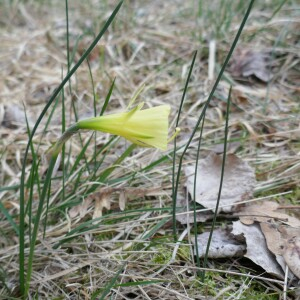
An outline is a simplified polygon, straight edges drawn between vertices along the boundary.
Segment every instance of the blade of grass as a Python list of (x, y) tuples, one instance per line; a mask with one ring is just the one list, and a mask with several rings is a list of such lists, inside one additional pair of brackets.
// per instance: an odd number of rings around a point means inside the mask
[(281, 9), (283, 6), (287, 1), (288, 0), (283, 0), (274, 11), (272, 15), (269, 20), (272, 20), (275, 16)]
[(14, 221), (10, 214), (5, 207), (1, 201), (0, 202), (0, 211), (6, 218), (18, 236), (19, 234), (19, 229), (15, 222)]
[[(49, 186), (48, 187), (47, 198), (45, 211), (44, 224), (43, 235), (43, 239), (45, 238), (47, 222), (49, 209), (49, 201), (51, 193), (51, 182), (52, 184), (51, 179), (53, 178), (50, 178)], [(64, 190), (64, 187), (63, 188)]]
[[(115, 82), (115, 78), (114, 78), (109, 90), (109, 91), (106, 96), (102, 109), (100, 113), (100, 116), (103, 115), (106, 109), (113, 91), (114, 86)], [(80, 144), (81, 142), (82, 149), (84, 149), (86, 150), (91, 141), (92, 136), (96, 135), (96, 133), (94, 133), (85, 145), (83, 145), (81, 136), (79, 131)], [(85, 155), (85, 151), (82, 150), (80, 153), (80, 158), (84, 158), (85, 162), (86, 165), (88, 169), (88, 173), (90, 173), (89, 166), (88, 160), (87, 162)], [(76, 167), (76, 164), (74, 164), (71, 171), (70, 170), (70, 174), (72, 174)], [(94, 164), (96, 167), (96, 158), (98, 155), (99, 154), (95, 154), (93, 160), (94, 158)], [(101, 164), (96, 168), (94, 168), (94, 176), (101, 165)], [(73, 104), (73, 110), (75, 113), (76, 111), (75, 107)], [(80, 160), (79, 159), (78, 160), (79, 156), (76, 160), (76, 161), (78, 164)], [(94, 113), (96, 112), (95, 110), (96, 108), (94, 104), (94, 106)], [(76, 112), (76, 114), (76, 120), (78, 119), (77, 114)], [(102, 162), (104, 159), (105, 158), (102, 158)]]
[[(32, 157), (32, 168), (31, 168), (27, 184), (26, 184), (29, 188), (29, 197), (25, 210), (25, 215), (28, 214), (28, 218), (29, 240), (30, 243), (31, 239), (32, 219), (32, 210), (33, 194), (35, 181), (37, 181), (38, 188), (38, 192), (40, 187), (40, 182), (38, 174), (39, 164), (40, 166), (40, 161), (37, 157), (37, 155), (33, 145), (33, 142), (31, 142), (30, 149), (31, 149)], [(24, 104), (24, 107), (25, 117), (28, 136), (30, 136), (30, 128), (26, 111)], [(39, 195), (40, 197), (40, 192)]]
[[(176, 180), (175, 187), (173, 194), (173, 203), (174, 207), (176, 207), (177, 197), (177, 193), (179, 185), (180, 174), (182, 169), (183, 159), (192, 141), (200, 123), (204, 116), (206, 109), (208, 106), (221, 79), (227, 65), (230, 59), (239, 39), (250, 13), (255, 0), (251, 0), (237, 33), (232, 44), (221, 69), (210, 93), (202, 111), (192, 132), (189, 139), (186, 144), (179, 160)], [(175, 219), (173, 214), (173, 216), (173, 222)], [(172, 230), (176, 230), (176, 227), (175, 229)]]
[[(66, 76), (55, 91), (51, 97), (38, 118), (30, 135), (29, 138), (24, 155), (21, 175), (20, 186), (20, 224), (19, 247), (19, 274), (20, 292), (23, 298), (25, 298), (27, 293), (28, 282), (25, 282), (25, 178), (26, 164), (27, 158), (32, 141), (36, 131), (40, 123), (51, 105), (67, 82), (94, 48), (99, 41), (102, 37), (116, 16), (124, 1), (120, 1), (104, 25), (100, 32), (79, 60)], [(28, 266), (29, 268), (33, 266)], [(28, 281), (28, 275), (27, 278)]]
[[(168, 161), (172, 157), (173, 153), (174, 150), (171, 150), (165, 155), (152, 162), (148, 165), (137, 171), (138, 174), (141, 173), (149, 171), (155, 167), (156, 166), (158, 166), (164, 162)], [(125, 181), (131, 180), (133, 176), (133, 174), (126, 176), (112, 179), (108, 181), (107, 180), (107, 185), (113, 185), (120, 182)], [(184, 146), (181, 146), (175, 150), (178, 151), (182, 149), (183, 147)]]
[(65, 0), (65, 4), (66, 20), (66, 38), (67, 46), (66, 44), (67, 60), (67, 64), (68, 74), (70, 71), (70, 57), (69, 48), (70, 50), (69, 43), (69, 17), (68, 4), (68, 0)]
[(104, 182), (108, 177), (122, 161), (132, 153), (132, 152), (136, 147), (136, 145), (135, 144), (131, 144), (123, 153), (113, 164), (112, 166), (108, 168), (100, 175), (99, 180), (100, 182)]
[[(6, 281), (7, 275), (5, 271), (0, 264), (0, 283), (2, 287), (1, 290), (1, 295), (3, 296), (5, 295), (7, 300), (12, 299), (14, 298), (11, 298), (7, 295), (4, 294), (3, 292), (4, 288), (9, 294), (13, 294), (12, 293), (9, 287), (7, 286)], [(1, 205), (1, 201), (0, 203)]]
[[(113, 165), (109, 167), (100, 174), (94, 181), (101, 183), (105, 182), (109, 176), (120, 164), (124, 159), (130, 155), (132, 151), (136, 148), (136, 145), (135, 144), (131, 144), (123, 153), (113, 164)], [(84, 194), (90, 194), (96, 190), (99, 185), (100, 184), (92, 184), (92, 186), (87, 188)]]
[[(39, 161), (37, 164), (35, 162), (33, 165), (30, 172), (29, 193), (29, 199), (26, 208), (25, 212), (26, 214), (28, 213), (29, 234), (29, 242), (31, 242), (31, 238), (32, 222), (32, 211), (33, 195), (34, 189), (33, 189), (35, 181), (37, 181), (37, 184), (39, 188), (40, 186), (38, 170), (40, 163)], [(40, 197), (40, 192), (39, 195)]]
[[(93, 177), (92, 181), (94, 181), (96, 177), (96, 174), (102, 163), (104, 161), (105, 155), (103, 156), (102, 157), (98, 164), (98, 166), (96, 166), (96, 160), (98, 156), (98, 155), (102, 153), (103, 149), (107, 148), (115, 139), (117, 137), (114, 137), (110, 139), (108, 143), (106, 143), (97, 153), (96, 151), (96, 147), (95, 150), (94, 155), (92, 159), (94, 159), (94, 163), (95, 165)], [(103, 115), (106, 109), (113, 91), (114, 86), (115, 82), (115, 78), (114, 78), (110, 87), (109, 91), (106, 96), (104, 103), (101, 110), (100, 115), (101, 116)], [(92, 136), (91, 137), (83, 148), (83, 149), (80, 153), (75, 162), (70, 173), (71, 175), (75, 169), (88, 146), (91, 140)], [(96, 113), (96, 110), (93, 112)], [(94, 109), (96, 109), (95, 106)]]
[[(18, 190), (20, 187), (20, 185), (13, 185), (9, 186), (6, 186), (0, 187), (0, 192), (7, 191)], [(27, 188), (27, 185), (26, 186)]]
[[(64, 201), (65, 197), (65, 191), (64, 186), (65, 188), (66, 174), (65, 155), (65, 145), (63, 145), (61, 153), (61, 159), (62, 179), (62, 201)], [(62, 124), (61, 126), (62, 134), (65, 132), (66, 128), (66, 122), (65, 103), (65, 96), (64, 89), (62, 89), (61, 97), (62, 99), (61, 103), (62, 111)], [(68, 17), (67, 18), (67, 47), (68, 67), (68, 72), (69, 70), (69, 50), (68, 52), (69, 47), (68, 28)], [(66, 10), (68, 10), (68, 1), (66, 0)], [(47, 208), (49, 204), (49, 198), (47, 202)], [(44, 231), (45, 233), (46, 227), (46, 221)], [(68, 16), (68, 12), (67, 15)]]
[(109, 293), (112, 287), (113, 288), (115, 284), (115, 283), (118, 279), (121, 273), (124, 269), (125, 265), (125, 262), (116, 274), (105, 287), (104, 291), (103, 292), (99, 298), (98, 299), (98, 295), (102, 292), (103, 289), (101, 289), (97, 291), (94, 292), (91, 297), (91, 300), (96, 300), (94, 299), (101, 300), (106, 299), (106, 297)]
[(163, 219), (158, 222), (152, 229), (147, 232), (145, 232), (141, 238), (142, 240), (146, 240), (152, 236), (163, 226), (168, 222), (169, 222), (170, 218), (168, 217), (167, 217)]
[(194, 228), (195, 243), (196, 255), (196, 259), (197, 265), (200, 269), (200, 262), (198, 244), (197, 233), (197, 229), (196, 210), (196, 195), (197, 179), (198, 165), (200, 153), (200, 149), (202, 141), (202, 136), (204, 127), (205, 119), (205, 111), (204, 114), (202, 124), (200, 131), (200, 133), (197, 151), (196, 157), (195, 168), (194, 182), (193, 195), (193, 199), (194, 199), (193, 204), (193, 208)]
[[(94, 81), (93, 76), (90, 65), (89, 60), (87, 57), (86, 61), (88, 66), (89, 74), (91, 82), (93, 95), (93, 103), (94, 117), (98, 116), (97, 115), (97, 101), (96, 97)], [(93, 154), (94, 162), (93, 161), (94, 168), (94, 172), (95, 172), (97, 161), (96, 162), (96, 157), (97, 141), (97, 132), (94, 132), (93, 136), (94, 138), (94, 156)]]
[(202, 281), (204, 281), (205, 277), (205, 269), (207, 264), (208, 254), (212, 238), (213, 232), (215, 227), (220, 201), (223, 183), (224, 174), (225, 168), (226, 156), (227, 150), (228, 130), (228, 124), (230, 111), (231, 94), (232, 90), (232, 86), (230, 86), (229, 94), (228, 95), (226, 111), (226, 121), (225, 126), (224, 141), (223, 158), (222, 162), (221, 175), (219, 188), (216, 206), (215, 205), (215, 210), (213, 218), (212, 225), (209, 236), (206, 248), (206, 250), (204, 258), (202, 276)]
[(100, 115), (101, 116), (103, 115), (106, 109), (111, 96), (112, 92), (114, 88), (116, 78), (114, 78), (112, 82), (111, 86), (107, 95), (104, 102), (103, 106), (101, 110)]
[(69, 174), (73, 174), (77, 167), (80, 161), (83, 157), (91, 141), (94, 134), (95, 133), (93, 133), (85, 144), (80, 152), (77, 156), (75, 161)]
[(114, 288), (117, 287), (121, 287), (138, 286), (149, 285), (157, 283), (163, 283), (167, 281), (165, 280), (150, 280), (148, 281), (142, 281), (130, 282), (119, 284), (117, 284), (113, 286)]
[[(61, 240), (54, 245), (53, 248), (56, 249), (66, 242), (71, 240), (77, 236), (87, 232), (94, 229), (99, 228), (98, 222), (102, 222), (106, 220), (108, 221), (113, 220), (116, 222), (120, 222), (125, 219), (138, 217), (146, 212), (150, 212), (154, 213), (156, 212), (161, 213), (171, 211), (172, 207), (166, 207), (164, 208), (147, 208), (131, 210), (121, 211), (116, 213), (112, 213), (102, 216), (98, 218), (89, 220), (79, 225), (65, 234), (65, 236), (61, 238)], [(163, 218), (159, 225), (155, 225), (156, 231), (162, 226), (166, 223), (169, 216), (165, 217), (167, 218)], [(151, 236), (150, 232), (153, 234), (155, 232), (151, 230), (143, 238), (145, 240)], [(64, 209), (64, 207), (61, 208)]]
[[(70, 50), (69, 43), (69, 15), (68, 4), (68, 0), (65, 0), (66, 23), (66, 46), (67, 62), (67, 66), (68, 74), (70, 71), (70, 53), (69, 48)], [(65, 145), (63, 145), (62, 150), (62, 156), (61, 160), (62, 168), (62, 198), (63, 202), (65, 198), (65, 192), (64, 188), (65, 184), (65, 176), (66, 172), (65, 159)], [(62, 89), (62, 133), (65, 132), (66, 127), (65, 112), (65, 104), (64, 89)], [(44, 233), (45, 235), (46, 225), (46, 221), (45, 224)], [(48, 206), (48, 202), (50, 201), (47, 201), (47, 208)], [(62, 74), (63, 76), (63, 71)]]
[[(112, 149), (117, 142), (118, 140), (118, 136), (114, 136), (110, 138), (108, 142), (99, 149), (95, 155), (97, 157), (101, 155), (101, 157), (99, 161), (97, 161), (97, 166), (94, 171), (94, 173), (91, 180), (94, 181), (98, 179), (97, 173), (102, 164), (105, 160), (106, 156), (107, 156), (110, 149)], [(106, 153), (103, 153), (104, 152)]]
[(26, 295), (28, 291), (32, 272), (34, 253), (35, 246), (38, 232), (39, 224), (40, 219), (42, 214), (44, 203), (44, 201), (48, 193), (49, 188), (51, 180), (52, 173), (56, 162), (57, 156), (51, 158), (47, 172), (40, 200), (38, 206), (34, 222), (34, 225), (31, 237), (29, 254), (28, 263), (27, 274), (25, 284), (24, 295)]
[[(176, 229), (176, 200), (175, 191), (177, 192), (175, 189), (175, 175), (176, 155), (176, 136), (174, 139), (173, 164), (172, 173), (172, 193), (173, 205), (172, 203), (173, 209), (173, 231), (174, 239), (176, 242), (176, 234), (177, 236)], [(177, 115), (177, 118), (175, 127), (178, 127), (180, 116), (185, 98), (192, 72), (195, 62), (197, 54), (197, 51), (195, 51), (193, 57), (192, 61), (187, 78), (183, 92), (179, 108)]]

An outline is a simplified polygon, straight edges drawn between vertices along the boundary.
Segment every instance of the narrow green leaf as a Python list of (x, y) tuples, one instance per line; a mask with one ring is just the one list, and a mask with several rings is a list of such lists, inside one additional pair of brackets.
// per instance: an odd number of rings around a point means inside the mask
[(123, 160), (129, 156), (136, 147), (136, 145), (135, 144), (131, 144), (124, 152), (114, 163), (112, 166), (108, 168), (100, 175), (99, 180), (100, 182), (104, 182), (108, 177)]
[(101, 117), (104, 113), (106, 109), (110, 99), (112, 92), (114, 88), (116, 78), (114, 78), (111, 85), (108, 93), (104, 102), (102, 109), (100, 113), (100, 115)]
[[(38, 127), (45, 115), (51, 105), (65, 85), (70, 79), (71, 77), (94, 48), (106, 31), (116, 16), (124, 1), (120, 1), (104, 25), (100, 32), (79, 60), (62, 81), (58, 87), (50, 98), (48, 102), (42, 111), (35, 124), (29, 138), (25, 152), (23, 162), (20, 184), (20, 224), (19, 247), (19, 275), (20, 289), (21, 295), (25, 298), (27, 294), (30, 280), (31, 276), (31, 272), (32, 264), (33, 257), (30, 260), (28, 266), (27, 278), (25, 283), (25, 234), (24, 230), (25, 226), (25, 177), (26, 163), (29, 151), (33, 138)], [(32, 245), (31, 255), (33, 256), (33, 251), (35, 245)]]
[(19, 234), (19, 229), (9, 213), (0, 200), (0, 210), (2, 213), (6, 218), (15, 231), (18, 236)]
[[(123, 271), (125, 266), (125, 262), (123, 265), (116, 274), (106, 286), (103, 292), (101, 291), (104, 289), (102, 289), (99, 290), (94, 292), (91, 297), (91, 300), (96, 300), (94, 299), (100, 300), (107, 299), (105, 298), (110, 292), (111, 288), (113, 288), (120, 275)], [(98, 296), (101, 292), (102, 292), (102, 293), (100, 297), (98, 299)]]
[(165, 280), (150, 280), (148, 281), (144, 281), (130, 282), (119, 284), (114, 285), (113, 287), (124, 287), (137, 286), (152, 285), (150, 284), (163, 283), (167, 281)]
[[(175, 136), (174, 143), (173, 157), (172, 178), (172, 187), (173, 217), (173, 234), (175, 242), (177, 240), (176, 235), (177, 235), (176, 226), (176, 220), (177, 200), (177, 191), (175, 179), (175, 175), (176, 157), (176, 151), (177, 146), (176, 142), (176, 138)], [(193, 57), (192, 61), (187, 78), (185, 84), (177, 116), (176, 123), (176, 127), (178, 127), (180, 116), (183, 106), (183, 105), (186, 95), (192, 72), (195, 62), (197, 54), (197, 51), (195, 51)]]
[[(177, 198), (177, 193), (179, 186), (179, 181), (184, 157), (193, 139), (195, 134), (198, 129), (199, 125), (203, 118), (207, 107), (212, 99), (215, 91), (222, 77), (226, 67), (230, 59), (237, 44), (244, 27), (249, 16), (253, 5), (255, 0), (251, 0), (251, 1), (245, 14), (237, 33), (225, 60), (220, 72), (219, 73), (210, 93), (207, 100), (194, 128), (184, 148), (183, 152), (180, 157), (178, 165), (175, 187), (173, 191), (173, 205), (176, 206)], [(176, 229), (174, 225), (173, 230), (173, 234), (176, 234)], [(175, 220), (175, 213), (173, 213), (173, 220)], [(173, 175), (175, 172), (173, 170)], [(175, 180), (175, 178), (172, 179)]]
[[(218, 194), (217, 200), (214, 213), (212, 225), (209, 236), (206, 248), (206, 253), (205, 253), (203, 266), (204, 270), (205, 270), (207, 264), (209, 248), (211, 243), (212, 237), (216, 222), (221, 196), (225, 167), (226, 155), (227, 151), (228, 133), (228, 127), (230, 110), (231, 94), (232, 90), (232, 86), (230, 86), (229, 94), (228, 95), (226, 113), (227, 111), (226, 117), (225, 130), (224, 139), (224, 143), (223, 158), (222, 162), (221, 175)], [(202, 275), (202, 279), (204, 282), (205, 272), (205, 271), (203, 271)]]

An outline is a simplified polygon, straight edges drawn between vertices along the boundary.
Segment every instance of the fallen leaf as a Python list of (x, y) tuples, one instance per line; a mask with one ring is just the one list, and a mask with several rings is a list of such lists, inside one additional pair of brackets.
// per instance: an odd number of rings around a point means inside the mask
[(95, 206), (93, 216), (92, 218), (95, 219), (101, 217), (103, 212), (103, 209), (110, 209), (111, 205), (111, 196), (112, 192), (110, 191), (105, 191), (107, 192), (98, 193), (97, 196), (99, 196), (95, 198)]
[[(227, 154), (230, 153), (230, 154), (235, 152), (240, 148), (241, 144), (240, 142), (232, 142), (227, 144)], [(222, 154), (224, 151), (224, 145), (223, 143), (221, 144), (217, 144), (213, 147), (212, 151), (217, 154)]]
[(300, 247), (300, 220), (278, 210), (279, 206), (276, 202), (266, 201), (259, 205), (251, 205), (243, 208), (240, 213), (240, 221), (244, 224), (250, 225), (258, 222), (266, 241), (268, 249), (275, 255), (278, 262), (284, 268), (286, 262), (291, 272), (299, 278), (300, 272)]
[(232, 75), (234, 77), (239, 79), (243, 78), (247, 78), (253, 76), (260, 80), (264, 82), (269, 82), (272, 78), (272, 73), (268, 67), (268, 63), (270, 59), (270, 54), (265, 52), (261, 52), (244, 49), (237, 49), (232, 57), (230, 62), (229, 71)]
[(287, 240), (294, 237), (295, 236), (300, 237), (300, 229), (299, 227), (297, 228), (284, 225), (280, 225), (279, 227), (279, 231), (281, 232), (283, 238)]
[[(70, 218), (74, 219), (75, 217), (79, 216), (80, 219), (84, 218), (85, 216), (93, 211), (93, 219), (98, 218), (102, 216), (103, 210), (104, 208), (109, 209), (110, 209), (111, 196), (112, 194), (115, 190), (114, 188), (102, 188), (104, 189), (100, 189), (100, 191), (95, 193), (84, 199), (82, 203), (78, 205), (73, 207), (69, 210), (69, 214)], [(93, 204), (94, 202), (94, 209), (92, 208)]]
[(265, 237), (268, 249), (274, 254), (277, 255), (282, 255), (284, 247), (284, 241), (278, 228), (275, 223), (260, 223), (260, 227)]
[(297, 228), (291, 227), (287, 225), (280, 225), (278, 228), (281, 234), (282, 238), (284, 242), (284, 248), (283, 246), (282, 253), (283, 257), (291, 272), (300, 279), (300, 228)]
[[(107, 188), (102, 188), (97, 192), (88, 196), (80, 205), (75, 206), (69, 210), (69, 214), (70, 218), (74, 218), (78, 216), (78, 214), (81, 220), (87, 214), (93, 211), (93, 219), (101, 217), (103, 213), (103, 209), (111, 209), (111, 200), (114, 193), (119, 193), (119, 207), (122, 211), (125, 209), (126, 201), (129, 197), (137, 198), (138, 197), (143, 197), (147, 195), (159, 195), (162, 189), (161, 187), (147, 188), (119, 188), (105, 187)], [(94, 210), (91, 209), (94, 202)]]
[(283, 256), (289, 268), (293, 273), (296, 276), (300, 279), (300, 236), (298, 235), (299, 236), (295, 236), (288, 240), (287, 241), (285, 245)]
[[(254, 170), (249, 165), (234, 154), (230, 154), (226, 156), (226, 159), (223, 184), (220, 202), (220, 206), (219, 211), (230, 212), (232, 211), (235, 203), (246, 199), (252, 196), (256, 182)], [(221, 174), (222, 160), (222, 156), (219, 156), (212, 152), (208, 157), (199, 161), (198, 166), (196, 188), (196, 197), (195, 201), (204, 207), (215, 211), (215, 208), (218, 196)], [(194, 182), (195, 166), (187, 166), (184, 170), (187, 178), (186, 185), (188, 191), (193, 198), (194, 186)]]
[[(284, 256), (279, 255), (275, 255), (275, 258), (278, 263), (281, 267), (281, 269), (285, 271), (286, 269), (286, 263), (283, 257)], [(291, 272), (289, 270), (288, 274), (288, 278), (292, 278), (293, 276)]]
[(14, 104), (9, 104), (4, 106), (4, 116), (3, 114), (1, 125), (8, 128), (14, 129), (20, 126), (26, 126), (26, 122), (24, 110)]
[(268, 201), (264, 201), (262, 204), (246, 206), (239, 212), (239, 216), (242, 223), (247, 224), (252, 224), (255, 222), (277, 222), (277, 224), (283, 224), (288, 225), (295, 228), (300, 228), (300, 220), (285, 213), (283, 213), (277, 210), (279, 206), (276, 202)]
[(82, 218), (88, 213), (88, 209), (92, 202), (92, 199), (89, 198), (85, 199), (84, 199), (82, 203), (71, 208), (68, 213), (69, 213), (69, 217), (72, 219), (78, 216), (79, 214), (80, 218)]
[(265, 238), (258, 224), (245, 225), (239, 221), (235, 221), (237, 222), (233, 222), (233, 227), (232, 234), (237, 235), (242, 235), (245, 237), (247, 246), (247, 252), (245, 256), (261, 267), (267, 272), (280, 278), (284, 278), (284, 274), (280, 266), (277, 262), (274, 256), (268, 249)]
[(178, 193), (177, 198), (177, 205), (175, 206), (179, 207), (178, 212), (176, 215), (176, 220), (180, 222), (182, 224), (188, 224), (188, 223), (192, 224), (196, 219), (196, 222), (204, 222), (208, 220), (213, 218), (213, 213), (210, 211), (196, 212), (195, 217), (194, 219), (193, 207), (194, 203), (188, 199), (188, 195), (184, 196)]
[[(213, 233), (208, 253), (208, 258), (212, 258), (239, 257), (243, 256), (246, 249), (245, 243), (240, 242), (231, 235), (229, 230), (221, 229), (216, 229)], [(198, 252), (199, 257), (202, 258), (206, 255), (206, 249), (210, 232), (205, 232), (197, 236)], [(196, 248), (194, 252), (196, 256), (197, 254)], [(192, 241), (195, 244), (194, 238)]]

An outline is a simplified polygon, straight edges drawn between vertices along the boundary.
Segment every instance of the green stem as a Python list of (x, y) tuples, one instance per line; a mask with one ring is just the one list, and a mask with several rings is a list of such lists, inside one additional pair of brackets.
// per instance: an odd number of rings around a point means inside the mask
[(36, 215), (34, 221), (34, 225), (30, 243), (29, 257), (28, 262), (28, 268), (25, 285), (25, 291), (24, 295), (27, 295), (29, 288), (32, 272), (34, 253), (38, 232), (39, 225), (43, 212), (44, 204), (48, 194), (51, 183), (51, 179), (57, 158), (64, 144), (71, 136), (75, 134), (78, 130), (77, 123), (68, 129), (59, 139), (56, 143), (51, 151), (51, 157), (45, 180), (40, 199)]
[(78, 132), (79, 128), (76, 122), (75, 124), (68, 128), (59, 139), (56, 143), (51, 151), (52, 156), (58, 156), (58, 155), (62, 149), (63, 146), (68, 139), (73, 135)]
[(218, 214), (218, 211), (220, 202), (224, 176), (225, 170), (226, 154), (227, 150), (228, 134), (230, 107), (232, 87), (231, 85), (230, 88), (227, 101), (227, 107), (226, 112), (227, 112), (226, 116), (226, 120), (224, 138), (224, 147), (222, 165), (221, 171), (221, 175), (219, 187), (217, 202), (215, 208), (212, 225), (207, 243), (204, 259), (203, 265), (202, 280), (204, 283), (205, 275), (205, 270), (207, 263), (208, 259), (208, 255), (211, 242)]
[[(175, 242), (177, 239), (176, 219), (177, 203), (177, 188), (175, 185), (175, 177), (176, 157), (177, 146), (176, 142), (176, 138), (175, 136), (174, 141), (173, 159), (172, 172), (172, 208), (173, 206), (172, 217), (173, 237)], [(192, 72), (195, 62), (197, 54), (197, 51), (195, 51), (194, 54), (185, 85), (181, 100), (180, 106), (178, 111), (176, 123), (175, 127), (177, 128), (179, 125), (180, 116), (187, 91)]]
[(34, 222), (34, 226), (31, 238), (30, 249), (29, 253), (28, 266), (27, 274), (26, 278), (25, 291), (24, 295), (27, 295), (29, 288), (32, 271), (32, 268), (34, 253), (35, 246), (38, 232), (39, 224), (42, 215), (44, 203), (47, 195), (48, 193), (48, 189), (50, 185), (52, 173), (55, 165), (58, 154), (54, 155), (52, 155), (49, 166), (46, 176), (45, 181), (42, 192), (37, 211), (36, 216)]

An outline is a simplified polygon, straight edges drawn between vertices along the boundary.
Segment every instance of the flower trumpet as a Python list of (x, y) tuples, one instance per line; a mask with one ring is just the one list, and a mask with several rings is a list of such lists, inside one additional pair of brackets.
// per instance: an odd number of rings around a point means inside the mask
[(169, 123), (168, 119), (170, 112), (170, 105), (162, 105), (142, 110), (143, 103), (130, 110), (131, 111), (84, 119), (79, 121), (66, 130), (53, 147), (48, 152), (53, 156), (58, 155), (61, 150), (63, 145), (69, 138), (80, 130), (80, 129), (101, 131), (115, 135), (118, 135), (123, 137), (135, 144), (145, 147), (152, 147), (167, 151), (167, 144), (179, 133), (180, 129), (176, 128), (175, 132), (169, 140), (168, 135)]
[(162, 105), (142, 110), (143, 104), (141, 104), (127, 112), (125, 112), (90, 118), (78, 121), (76, 125), (77, 129), (82, 129), (95, 130), (109, 133), (114, 135), (118, 135), (123, 137), (135, 144), (146, 147), (154, 147), (163, 150), (167, 150), (169, 124), (168, 119), (170, 111), (170, 105)]

